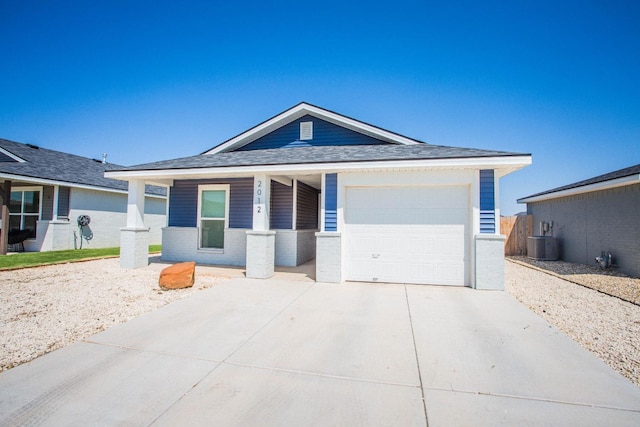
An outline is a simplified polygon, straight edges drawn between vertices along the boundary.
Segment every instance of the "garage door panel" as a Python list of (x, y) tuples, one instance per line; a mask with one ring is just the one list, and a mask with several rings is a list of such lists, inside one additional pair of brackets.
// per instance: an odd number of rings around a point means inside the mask
[(346, 278), (350, 280), (457, 285), (468, 284), (469, 188), (464, 186), (448, 187), (364, 188), (347, 189), (347, 200), (345, 212), (347, 271)]

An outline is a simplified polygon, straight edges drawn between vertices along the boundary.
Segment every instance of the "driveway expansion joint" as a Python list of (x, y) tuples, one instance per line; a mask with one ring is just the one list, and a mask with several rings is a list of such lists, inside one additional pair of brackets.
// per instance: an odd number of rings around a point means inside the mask
[(467, 394), (517, 399), (560, 404), (584, 407), (598, 408), (636, 413), (640, 413), (640, 408), (628, 408), (592, 403), (569, 401), (549, 398), (528, 396), (517, 395), (505, 393), (500, 393), (485, 391), (475, 391), (460, 389), (428, 386), (424, 386), (425, 389), (432, 390)]

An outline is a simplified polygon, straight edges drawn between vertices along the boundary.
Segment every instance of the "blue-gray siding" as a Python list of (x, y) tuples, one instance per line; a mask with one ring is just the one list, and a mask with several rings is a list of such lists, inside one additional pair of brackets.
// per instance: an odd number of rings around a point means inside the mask
[(298, 230), (313, 229), (318, 229), (318, 191), (314, 188), (299, 181), (298, 180), (297, 201), (296, 227)]
[[(306, 115), (238, 149), (235, 151), (257, 150), (279, 148), (313, 146), (333, 146), (356, 145), (370, 145), (387, 144), (387, 142), (347, 129), (312, 116)], [(313, 139), (309, 140), (300, 141), (300, 122), (308, 122), (313, 121)]]
[(480, 233), (495, 233), (496, 228), (495, 207), (494, 170), (480, 170)]
[(58, 202), (58, 219), (68, 219), (69, 214), (70, 196), (70, 187), (59, 187)]
[(42, 202), (41, 211), (42, 212), (41, 219), (44, 220), (52, 220), (53, 206), (54, 190), (54, 186), (43, 186)]
[(337, 231), (337, 176), (336, 172), (331, 174), (325, 174), (325, 179), (325, 231)]
[(170, 200), (168, 225), (182, 227), (197, 227), (198, 185), (207, 184), (230, 184), (229, 223), (229, 228), (252, 228), (253, 190), (253, 178), (236, 178), (232, 179), (214, 179), (192, 180), (175, 181), (170, 190)]
[(271, 187), (271, 201), (270, 224), (270, 229), (292, 229), (293, 195), (293, 186), (288, 186), (272, 180)]

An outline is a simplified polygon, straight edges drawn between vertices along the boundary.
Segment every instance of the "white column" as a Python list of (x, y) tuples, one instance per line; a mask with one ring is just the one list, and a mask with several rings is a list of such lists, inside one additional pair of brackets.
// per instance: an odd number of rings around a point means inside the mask
[(58, 219), (58, 214), (59, 194), (59, 187), (60, 186), (56, 185), (54, 187), (53, 202), (52, 221), (57, 221)]
[(253, 231), (267, 231), (270, 227), (269, 215), (270, 201), (270, 187), (271, 189), (270, 178), (265, 174), (259, 174), (254, 176), (254, 186), (253, 209)]
[(129, 180), (128, 196), (127, 219), (126, 228), (130, 228), (135, 229), (144, 228), (144, 215), (145, 193), (145, 180)]
[(149, 229), (144, 226), (145, 180), (129, 180), (128, 193), (127, 218), (126, 227), (121, 229), (120, 264), (122, 268), (129, 269), (145, 267), (148, 265)]
[(265, 174), (256, 174), (254, 178), (253, 213), (253, 229), (247, 232), (246, 271), (246, 277), (251, 278), (267, 278), (272, 276), (274, 272), (275, 254), (275, 231), (271, 231), (269, 218), (271, 179)]
[(298, 181), (294, 177), (292, 186), (293, 196), (292, 217), (292, 230), (297, 230), (297, 214), (298, 196), (297, 198), (298, 192)]
[(321, 181), (320, 204), (320, 222), (319, 224), (320, 228), (320, 232), (325, 232), (325, 205), (326, 187), (325, 182), (326, 178), (326, 174), (323, 173), (321, 176)]

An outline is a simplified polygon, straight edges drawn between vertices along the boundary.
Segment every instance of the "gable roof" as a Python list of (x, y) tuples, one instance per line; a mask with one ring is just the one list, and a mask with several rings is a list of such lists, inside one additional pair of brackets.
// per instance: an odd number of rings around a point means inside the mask
[(639, 164), (591, 178), (542, 192), (518, 199), (518, 203), (527, 203), (572, 195), (622, 186), (636, 183), (640, 183), (640, 164)]
[(358, 120), (316, 106), (305, 102), (302, 102), (287, 110), (214, 147), (200, 154), (213, 154), (232, 151), (238, 148), (242, 147), (267, 134), (293, 121), (306, 115), (314, 116), (326, 121), (365, 135), (393, 144), (410, 145), (424, 143)]
[[(128, 183), (123, 181), (104, 177), (104, 172), (120, 168), (124, 166), (106, 163), (88, 158), (39, 147), (29, 144), (24, 144), (0, 138), (0, 155), (4, 155), (0, 164), (0, 178), (15, 180), (34, 181), (46, 184), (59, 184), (80, 187), (85, 187), (122, 192), (127, 192)], [(147, 194), (157, 196), (166, 196), (166, 189), (160, 187), (148, 186), (146, 190)]]

